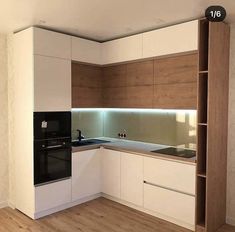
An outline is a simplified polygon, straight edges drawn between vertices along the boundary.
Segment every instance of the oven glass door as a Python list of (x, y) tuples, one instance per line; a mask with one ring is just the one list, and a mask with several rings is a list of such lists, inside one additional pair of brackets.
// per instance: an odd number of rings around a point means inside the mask
[(34, 184), (36, 185), (53, 181), (65, 178), (71, 176), (71, 148), (51, 148), (53, 149), (42, 150), (36, 151), (34, 157)]
[(36, 140), (40, 140), (67, 137), (71, 137), (71, 112), (35, 112), (34, 115), (34, 139)]

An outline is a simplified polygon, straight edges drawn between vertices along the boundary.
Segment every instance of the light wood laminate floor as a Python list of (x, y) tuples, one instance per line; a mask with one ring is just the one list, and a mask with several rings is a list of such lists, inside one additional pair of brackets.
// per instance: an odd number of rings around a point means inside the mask
[[(37, 220), (32, 220), (23, 214), (16, 210), (9, 208), (0, 209), (0, 232), (31, 232), (29, 231), (38, 232), (50, 232), (54, 231), (59, 232), (73, 232), (77, 231), (82, 232), (191, 232), (188, 230), (183, 228), (135, 210), (103, 198), (100, 198), (74, 207)], [(218, 232), (235, 232), (235, 228), (229, 226), (225, 226)]]

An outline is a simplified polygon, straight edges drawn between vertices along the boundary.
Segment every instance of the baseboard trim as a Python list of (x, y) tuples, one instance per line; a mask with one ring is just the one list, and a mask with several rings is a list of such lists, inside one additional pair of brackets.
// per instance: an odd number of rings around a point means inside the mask
[(166, 221), (177, 225), (188, 229), (194, 231), (195, 231), (195, 225), (192, 225), (179, 220), (171, 217), (148, 210), (140, 206), (137, 206), (129, 202), (122, 200), (118, 198), (113, 197), (109, 195), (102, 193), (101, 196), (108, 199), (124, 205), (137, 210), (153, 216), (161, 219)]
[(226, 218), (226, 223), (230, 225), (235, 226), (235, 218), (229, 217)]
[(35, 213), (33, 219), (38, 219), (51, 214), (58, 212), (62, 210), (64, 210), (68, 208), (70, 208), (83, 203), (96, 199), (100, 197), (101, 197), (101, 193), (97, 193), (99, 194), (92, 195), (75, 201), (62, 205), (59, 206), (48, 210), (46, 210), (39, 212)]
[(8, 202), (8, 206), (13, 209), (16, 209), (15, 204), (13, 202), (9, 201)]
[(8, 202), (7, 201), (5, 202), (0, 202), (0, 208), (3, 208), (8, 207)]

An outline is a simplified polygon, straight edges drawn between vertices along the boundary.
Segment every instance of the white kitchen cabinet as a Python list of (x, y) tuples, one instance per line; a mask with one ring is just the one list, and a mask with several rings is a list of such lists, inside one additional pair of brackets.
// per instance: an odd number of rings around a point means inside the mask
[(171, 161), (160, 159), (153, 158), (149, 157), (144, 157), (144, 180), (151, 183), (155, 184), (175, 190), (183, 192), (190, 194), (195, 195), (196, 166), (194, 164), (190, 164), (182, 163), (175, 161)]
[(193, 230), (195, 223), (195, 197), (177, 192), (158, 187), (147, 184), (144, 184), (144, 208), (145, 208), (154, 212), (161, 218), (170, 221), (179, 225), (187, 227)]
[(131, 36), (106, 42), (102, 43), (102, 63), (105, 64), (115, 63), (133, 60), (141, 59), (142, 57), (142, 34), (138, 34), (138, 35)]
[(43, 211), (52, 209), (54, 208), (71, 202), (71, 179), (67, 179), (65, 180), (64, 180), (53, 183), (35, 187), (35, 209), (36, 213)]
[(95, 64), (102, 64), (101, 57), (101, 43), (84, 39), (76, 37), (72, 37), (72, 59), (73, 61), (77, 61)]
[(71, 62), (68, 60), (38, 55), (34, 55), (34, 111), (71, 111)]
[(139, 206), (143, 206), (143, 156), (142, 156), (121, 152), (121, 199)]
[(55, 32), (39, 28), (33, 28), (34, 34), (34, 38), (33, 36), (34, 42), (34, 54), (41, 55), (50, 56), (54, 57), (67, 59), (71, 60), (71, 36), (60, 33)]
[(101, 164), (100, 149), (92, 149), (94, 150), (89, 150), (78, 152), (72, 154), (72, 201), (74, 201), (97, 194), (101, 192), (101, 168), (100, 170)]
[(198, 20), (194, 20), (196, 21), (192, 21), (167, 27), (144, 33), (143, 34), (143, 58), (159, 56), (177, 53), (191, 51), (198, 49)]
[(100, 149), (102, 150), (101, 167), (101, 178), (102, 182), (101, 186), (101, 191), (104, 193), (117, 198), (120, 198), (120, 194), (121, 190), (120, 189), (121, 173), (120, 169), (121, 163), (120, 159), (121, 155), (120, 152), (112, 150), (106, 149)]

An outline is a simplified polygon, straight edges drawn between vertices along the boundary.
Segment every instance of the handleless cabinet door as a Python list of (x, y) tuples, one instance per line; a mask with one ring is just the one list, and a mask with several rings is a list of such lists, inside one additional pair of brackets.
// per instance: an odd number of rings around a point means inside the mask
[(143, 156), (135, 155), (122, 152), (121, 155), (121, 199), (132, 203), (139, 206), (143, 206)]
[(100, 176), (101, 172), (100, 165), (101, 167), (100, 158), (100, 150), (98, 149), (93, 149), (95, 150), (90, 150), (78, 152), (72, 154), (72, 201), (74, 201), (97, 194), (101, 192), (101, 181)]
[(143, 58), (145, 58), (165, 55), (184, 52), (196, 50), (198, 49), (198, 20), (194, 20), (196, 21), (192, 21), (172, 26), (167, 27), (149, 32), (143, 33)]
[(104, 65), (107, 64), (115, 63), (133, 60), (141, 59), (142, 57), (142, 34), (138, 34), (138, 35), (131, 36), (106, 42), (102, 43), (102, 62)]
[(71, 59), (71, 36), (60, 33), (55, 32), (39, 28), (35, 28), (33, 29), (34, 33), (34, 54), (54, 57), (66, 59)]
[(46, 210), (52, 209), (54, 208), (65, 204), (71, 202), (71, 179), (66, 179), (68, 180), (64, 180), (53, 183), (40, 186), (35, 188), (35, 209), (36, 213)]
[(112, 150), (107, 149), (103, 149), (102, 152), (101, 164), (101, 168), (102, 192), (108, 195), (118, 198), (120, 198), (120, 178), (121, 180), (120, 171), (120, 156), (121, 156), (120, 152)]
[(39, 55), (35, 55), (34, 58), (34, 111), (71, 111), (71, 61), (57, 58), (41, 56)]
[(76, 37), (72, 37), (72, 60), (77, 61), (95, 64), (102, 64), (101, 59), (101, 43), (88, 40)]

